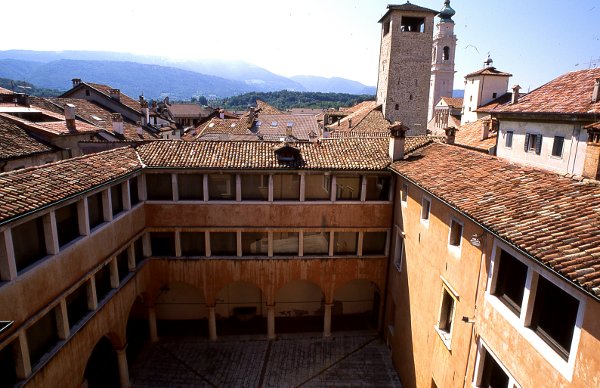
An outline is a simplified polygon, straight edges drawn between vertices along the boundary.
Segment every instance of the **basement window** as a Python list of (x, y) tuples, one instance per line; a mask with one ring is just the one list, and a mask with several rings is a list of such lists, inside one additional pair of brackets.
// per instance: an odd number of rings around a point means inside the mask
[(402, 16), (400, 30), (402, 32), (413, 32), (424, 33), (425, 25), (425, 18), (419, 17), (412, 17)]
[(520, 315), (528, 269), (526, 265), (504, 250), (500, 250), (501, 253), (496, 277), (495, 288), (491, 293), (496, 296), (512, 311), (517, 315)]

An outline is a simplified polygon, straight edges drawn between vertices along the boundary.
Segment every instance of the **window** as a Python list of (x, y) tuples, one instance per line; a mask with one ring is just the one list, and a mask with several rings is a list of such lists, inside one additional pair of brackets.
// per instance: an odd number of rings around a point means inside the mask
[(400, 194), (401, 198), (401, 202), (405, 205), (407, 204), (408, 194), (408, 184), (404, 183), (403, 183), (401, 188), (401, 192)]
[(39, 362), (42, 357), (58, 342), (57, 328), (56, 309), (52, 309), (26, 330), (26, 334), (30, 357), (32, 366)]
[(427, 222), (429, 221), (430, 213), (431, 202), (428, 198), (424, 197), (423, 196), (422, 203), (421, 216), (421, 220)]
[(564, 141), (564, 137), (562, 136), (554, 136), (554, 139), (552, 151), (552, 156), (561, 158), (562, 157)]
[(497, 98), (497, 93), (493, 92), (495, 93), (492, 93), (492, 97), (493, 99)]
[(524, 148), (525, 152), (534, 152), (538, 155), (542, 154), (541, 153), (542, 139), (542, 135), (540, 134), (534, 134), (526, 133)]
[(363, 237), (362, 255), (385, 255), (387, 235), (387, 232), (364, 232)]
[(444, 61), (448, 61), (450, 56), (450, 50), (448, 46), (444, 46), (443, 49), (442, 60)]
[(70, 329), (72, 329), (83, 317), (87, 315), (89, 311), (88, 306), (88, 297), (87, 290), (88, 284), (84, 283), (73, 292), (66, 297), (68, 320)]
[(505, 388), (515, 388), (519, 386), (492, 354), (488, 351), (486, 347), (480, 344), (479, 349), (479, 353), (477, 371), (475, 375), (475, 382), (474, 386), (484, 388), (490, 388), (494, 387)]
[(2, 382), (7, 386), (14, 386), (18, 381), (16, 373), (16, 367), (14, 354), (16, 354), (16, 340), (11, 343), (0, 349), (0, 376), (2, 376)]
[(170, 232), (150, 232), (151, 247), (152, 255), (155, 256), (175, 256), (175, 244), (174, 233)]
[(235, 200), (235, 175), (231, 174), (208, 174), (209, 198), (211, 200)]
[(243, 174), (245, 175), (241, 175), (241, 192), (242, 200), (252, 200), (267, 201), (269, 194), (269, 175), (261, 175), (255, 174), (249, 175)]
[(75, 203), (61, 207), (55, 211), (59, 246), (61, 247), (70, 242), (79, 236), (78, 216), (77, 205), (78, 204)]
[(173, 201), (172, 186), (172, 181), (171, 174), (147, 174), (146, 176), (147, 196), (149, 200), (166, 200)]
[(111, 285), (110, 274), (110, 265), (106, 263), (100, 270), (96, 272), (95, 277), (95, 281), (97, 298), (98, 302), (104, 299), (111, 290), (112, 289)]
[(309, 201), (320, 200), (330, 200), (331, 196), (331, 176), (322, 174), (314, 175), (310, 175), (306, 174), (305, 177), (305, 200)]
[(216, 256), (237, 256), (237, 232), (210, 232), (210, 245), (211, 255)]
[(568, 360), (574, 329), (576, 322), (579, 305), (579, 301), (555, 285), (545, 278), (540, 276), (538, 280), (533, 310), (530, 327), (560, 355), (563, 359)]
[(399, 104), (396, 103), (395, 106), (395, 110), (399, 110)]
[(400, 30), (402, 32), (410, 32), (423, 33), (425, 25), (425, 18), (419, 17), (412, 17), (402, 16)]
[(242, 238), (242, 255), (246, 256), (251, 255), (268, 255), (268, 234), (265, 232), (244, 232), (241, 234)]
[(496, 296), (518, 316), (520, 313), (528, 270), (526, 265), (504, 250), (501, 250), (498, 266), (495, 288), (491, 293)]
[(357, 251), (357, 242), (358, 232), (334, 232), (334, 254), (338, 255), (343, 254), (356, 255)]
[(304, 248), (303, 252), (305, 256), (310, 255), (328, 255), (329, 251), (329, 232), (322, 231), (324, 232), (304, 232), (303, 243)]
[(299, 247), (299, 238), (297, 232), (273, 232), (272, 235), (273, 243), (272, 241), (274, 255), (298, 255)]
[(128, 276), (129, 272), (129, 264), (127, 248), (118, 254), (116, 258), (117, 264), (119, 281), (121, 282), (125, 279), (124, 278)]
[(131, 203), (132, 206), (140, 202), (139, 200), (138, 187), (138, 177), (134, 177), (129, 180), (130, 199)]
[(118, 184), (111, 187), (110, 190), (111, 197), (112, 211), (113, 216), (119, 213), (124, 210), (123, 201), (123, 193), (121, 184)]
[(390, 180), (390, 176), (367, 176), (366, 179), (366, 195), (365, 199), (368, 201), (387, 201), (389, 198)]
[(436, 328), (442, 339), (448, 348), (450, 348), (451, 335), (455, 312), (456, 297), (452, 291), (443, 283), (442, 292), (442, 298), (438, 323)]
[(21, 271), (28, 266), (45, 257), (47, 253), (45, 239), (43, 221), (42, 216), (29, 221), (12, 228), (12, 233), (13, 247), (17, 271)]
[(458, 247), (461, 245), (461, 241), (463, 229), (463, 225), (459, 222), (456, 220), (452, 219), (451, 221), (449, 239), (449, 245)]
[(336, 200), (360, 200), (360, 177), (354, 176), (350, 177), (336, 176)]
[(144, 259), (145, 259), (143, 249), (143, 244), (142, 237), (139, 237), (134, 243), (134, 249), (135, 261), (137, 267)]
[(405, 253), (404, 248), (404, 233), (400, 231), (398, 231), (396, 235), (395, 247), (394, 254), (394, 264), (398, 271), (402, 270), (403, 261)]
[(273, 175), (273, 201), (282, 200), (290, 200), (299, 201), (300, 197), (300, 176), (295, 174), (293, 175), (289, 174), (280, 174), (276, 175)]
[(387, 35), (389, 33), (390, 27), (390, 19), (383, 24), (383, 35)]
[(508, 148), (512, 148), (513, 136), (513, 131), (506, 131), (505, 140), (505, 147)]
[(178, 192), (179, 200), (204, 200), (203, 185), (203, 174), (178, 174), (177, 178), (178, 182)]
[(182, 256), (205, 256), (205, 234), (202, 232), (181, 232), (180, 237)]

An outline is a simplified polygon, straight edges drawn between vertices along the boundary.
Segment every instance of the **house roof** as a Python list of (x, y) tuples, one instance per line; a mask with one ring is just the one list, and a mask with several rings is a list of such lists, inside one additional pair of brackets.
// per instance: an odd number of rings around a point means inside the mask
[(489, 113), (493, 112), (501, 107), (501, 106), (510, 102), (512, 98), (512, 92), (507, 92), (502, 95), (483, 105), (477, 108), (477, 112), (484, 113)]
[(28, 134), (26, 130), (25, 130), (15, 123), (0, 116), (0, 160), (7, 160), (30, 156), (36, 154), (56, 151), (53, 147), (52, 147), (39, 141)]
[[(108, 85), (86, 82), (81, 81), (78, 85), (75, 86), (70, 90), (64, 93), (60, 97), (66, 97), (68, 98), (71, 94), (71, 90), (86, 86), (94, 89), (98, 92), (105, 95), (107, 99), (111, 99), (110, 95), (110, 91), (115, 88)], [(138, 113), (141, 113), (141, 105), (139, 101), (132, 98), (120, 91), (119, 94), (120, 95), (119, 102), (124, 106)]]
[[(335, 122), (327, 126), (331, 131), (348, 131), (360, 124), (360, 122), (368, 116), (371, 112), (380, 106), (374, 101), (364, 101), (352, 107), (345, 109), (342, 113), (347, 114), (346, 116)], [(350, 128), (350, 122), (353, 125)]]
[(0, 87), (0, 95), (13, 95), (14, 93), (14, 92), (8, 89), (7, 89)]
[(387, 12), (383, 15), (379, 21), (380, 24), (387, 16), (389, 14), (393, 11), (398, 11), (416, 13), (427, 13), (437, 15), (439, 11), (419, 6), (418, 6), (407, 1), (405, 4), (396, 5), (392, 4), (387, 4)]
[(511, 78), (512, 74), (504, 72), (498, 70), (494, 67), (489, 66), (468, 74), (464, 78), (469, 78), (482, 75), (499, 76), (507, 76)]
[(0, 174), (0, 224), (7, 222), (13, 218), (48, 206), (125, 176), (142, 168), (142, 166), (134, 149), (129, 147), (125, 147), (75, 158), (68, 159), (53, 163)]
[(0, 113), (0, 117), (17, 124), (29, 130), (42, 132), (51, 135), (62, 136), (69, 135), (95, 134), (101, 131), (101, 128), (89, 124), (82, 121), (77, 121), (75, 130), (73, 130), (67, 127), (67, 122), (63, 119), (57, 119), (54, 121), (43, 121), (35, 122), (5, 113)]
[(207, 117), (215, 110), (211, 108), (204, 107), (198, 104), (172, 104), (168, 105), (168, 109), (171, 113), (174, 118), (202, 118)]
[(520, 97), (516, 104), (509, 104), (496, 108), (493, 112), (504, 113), (517, 113), (576, 114), (596, 114), (600, 113), (600, 102), (592, 103), (591, 99), (596, 78), (600, 78), (600, 68), (596, 68), (566, 73), (543, 85), (524, 96)]
[(482, 140), (482, 135), (483, 127), (489, 125), (489, 121), (491, 120), (491, 116), (488, 115), (473, 122), (467, 123), (459, 127), (455, 135), (455, 144), (463, 146), (488, 153), (496, 144), (497, 138), (497, 131), (490, 130), (487, 138)]
[(441, 100), (443, 100), (447, 106), (458, 108), (462, 108), (463, 104), (463, 98), (457, 98), (445, 97), (441, 97)]
[(261, 110), (254, 122), (254, 124), (250, 130), (251, 132), (261, 136), (273, 136), (278, 138), (285, 135), (289, 125), (291, 124), (292, 137), (301, 140), (309, 140), (311, 133), (318, 134), (318, 123), (315, 116), (309, 115), (277, 114), (263, 114)]
[(284, 114), (284, 112), (283, 112), (269, 104), (264, 101), (263, 101), (259, 99), (256, 100), (257, 110), (260, 110), (260, 113), (265, 114), (275, 115), (276, 114)]
[(556, 272), (595, 297), (600, 298), (600, 188), (598, 181), (576, 180), (546, 171), (516, 164), (487, 155), (462, 148), (434, 143), (420, 149), (420, 157), (392, 163), (392, 169), (401, 175), (445, 202), (551, 270)]

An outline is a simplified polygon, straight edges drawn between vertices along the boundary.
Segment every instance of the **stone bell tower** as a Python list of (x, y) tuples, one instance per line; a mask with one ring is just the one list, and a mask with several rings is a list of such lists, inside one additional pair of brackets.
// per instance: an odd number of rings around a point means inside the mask
[(457, 40), (454, 34), (454, 22), (451, 17), (456, 13), (450, 6), (450, 0), (445, 0), (444, 5), (438, 16), (440, 17), (433, 40), (430, 92), (429, 98), (428, 121), (432, 118), (435, 105), (438, 103), (441, 97), (452, 97), (454, 76), (456, 44)]
[(399, 121), (404, 125), (409, 128), (408, 135), (424, 134), (426, 130), (431, 72), (431, 50), (433, 42), (433, 36), (434, 18), (438, 11), (418, 6), (408, 2), (401, 5), (388, 5), (386, 14), (378, 21), (382, 24), (377, 93), (377, 103), (382, 105), (382, 110), (385, 118), (391, 122)]

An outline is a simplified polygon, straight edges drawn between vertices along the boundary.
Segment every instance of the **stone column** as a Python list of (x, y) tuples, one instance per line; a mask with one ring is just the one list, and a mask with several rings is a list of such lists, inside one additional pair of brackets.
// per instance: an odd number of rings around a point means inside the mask
[(156, 308), (154, 307), (148, 307), (148, 319), (149, 329), (150, 341), (154, 343), (154, 342), (158, 342), (159, 338), (157, 332), (157, 325)]
[(218, 340), (217, 339), (217, 334), (216, 319), (215, 306), (207, 306), (209, 315), (208, 319), (209, 333), (209, 340), (214, 341)]
[(130, 386), (128, 366), (127, 362), (126, 349), (126, 345), (121, 349), (115, 350), (117, 356), (118, 364), (119, 379), (121, 388), (127, 388)]
[(24, 330), (21, 330), (18, 335), (17, 340), (15, 346), (15, 362), (17, 379), (18, 378), (22, 380), (28, 378), (32, 371), (29, 350), (26, 335)]
[(267, 312), (268, 334), (268, 339), (271, 340), (276, 338), (275, 331), (275, 305), (267, 305)]
[(331, 318), (333, 303), (326, 303), (324, 306), (324, 329), (323, 336), (326, 337), (330, 337), (331, 335)]

